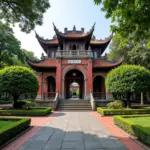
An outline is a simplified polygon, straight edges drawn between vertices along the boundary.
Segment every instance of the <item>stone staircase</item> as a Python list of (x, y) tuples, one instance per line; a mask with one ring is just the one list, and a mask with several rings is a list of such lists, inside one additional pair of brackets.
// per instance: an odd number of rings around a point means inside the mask
[(69, 111), (67, 110), (72, 111), (78, 110), (81, 111), (87, 111), (92, 110), (91, 105), (89, 100), (60, 100), (57, 107), (57, 110), (65, 110)]

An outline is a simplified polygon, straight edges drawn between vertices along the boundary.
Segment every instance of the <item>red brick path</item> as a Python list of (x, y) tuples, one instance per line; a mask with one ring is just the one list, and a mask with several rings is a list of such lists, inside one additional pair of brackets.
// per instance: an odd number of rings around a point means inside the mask
[(128, 135), (124, 132), (119, 129), (119, 128), (115, 126), (113, 121), (113, 117), (101, 117), (101, 115), (100, 114), (96, 112), (92, 112), (92, 114), (100, 123), (104, 125), (104, 126), (111, 134), (119, 139), (121, 143), (125, 145), (129, 150), (145, 150), (144, 148), (130, 138), (129, 135)]

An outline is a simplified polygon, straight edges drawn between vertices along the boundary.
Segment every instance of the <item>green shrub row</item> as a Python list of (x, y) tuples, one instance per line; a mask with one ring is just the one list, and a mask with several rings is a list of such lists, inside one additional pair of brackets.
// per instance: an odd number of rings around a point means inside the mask
[(6, 120), (7, 121), (12, 121), (10, 124), (4, 127), (0, 128), (0, 146), (1, 146), (5, 143), (7, 142), (20, 133), (29, 127), (31, 120), (32, 119), (26, 118), (16, 118), (18, 119), (12, 118), (6, 118), (8, 119), (4, 118), (6, 119), (1, 118), (0, 121), (2, 120), (2, 121)]
[(98, 107), (97, 109), (98, 113), (99, 113), (103, 116), (116, 115), (129, 115), (144, 114), (150, 114), (150, 108), (135, 109), (126, 109), (128, 108), (120, 109), (110, 109)]
[(12, 101), (1, 101), (0, 99), (0, 104), (12, 104), (14, 102)]
[(4, 110), (0, 110), (0, 116), (45, 116), (51, 113), (52, 109), (53, 108), (33, 108), (29, 110), (25, 109), (14, 109)]
[[(138, 116), (115, 116), (114, 119), (114, 123), (118, 126), (126, 131), (131, 134), (137, 136), (138, 139), (142, 141), (143, 141), (143, 143), (150, 145), (150, 128), (147, 128), (140, 126), (133, 122), (129, 120), (128, 120), (124, 118), (131, 117), (136, 117)], [(149, 115), (139, 115), (138, 117), (141, 116), (145, 117)]]

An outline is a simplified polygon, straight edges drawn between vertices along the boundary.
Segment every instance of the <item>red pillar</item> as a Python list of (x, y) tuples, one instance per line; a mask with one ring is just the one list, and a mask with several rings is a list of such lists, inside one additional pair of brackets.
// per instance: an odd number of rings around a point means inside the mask
[(88, 67), (87, 80), (87, 86), (86, 84), (87, 88), (87, 94), (90, 94), (90, 90), (93, 90), (93, 78), (92, 65), (92, 61), (90, 58), (88, 61)]
[(58, 89), (59, 94), (62, 94), (62, 77), (61, 64), (61, 60), (57, 60), (57, 64), (56, 73), (56, 89)]
[(39, 87), (38, 92), (38, 96), (40, 96), (41, 98), (42, 94), (42, 85), (43, 77), (43, 73), (39, 73), (38, 75)]

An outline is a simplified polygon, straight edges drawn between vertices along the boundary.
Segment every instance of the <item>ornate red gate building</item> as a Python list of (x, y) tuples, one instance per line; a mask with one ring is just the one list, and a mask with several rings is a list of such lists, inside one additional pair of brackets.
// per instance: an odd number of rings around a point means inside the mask
[(39, 43), (47, 55), (47, 56), (42, 55), (41, 60), (37, 61), (28, 60), (29, 65), (38, 73), (39, 89), (37, 98), (41, 99), (41, 100), (50, 98), (55, 96), (56, 90), (58, 90), (59, 96), (63, 99), (70, 99), (70, 94), (69, 87), (72, 82), (76, 82), (79, 84), (80, 96), (79, 94), (80, 99), (89, 99), (91, 89), (95, 98), (107, 99), (107, 94), (105, 88), (105, 79), (108, 72), (113, 68), (121, 64), (121, 61), (115, 62), (117, 61), (110, 61), (106, 60), (104, 56), (102, 56), (106, 48), (112, 39), (112, 35), (107, 38), (103, 40), (97, 40), (93, 34), (95, 23), (90, 31), (86, 33), (84, 32), (84, 28), (80, 28), (82, 29), (77, 31), (74, 25), (73, 30), (69, 30), (65, 28), (63, 33), (58, 30), (54, 24), (54, 30), (56, 34), (52, 39), (48, 40), (42, 39), (36, 32), (36, 37)]

